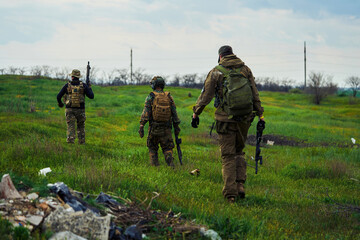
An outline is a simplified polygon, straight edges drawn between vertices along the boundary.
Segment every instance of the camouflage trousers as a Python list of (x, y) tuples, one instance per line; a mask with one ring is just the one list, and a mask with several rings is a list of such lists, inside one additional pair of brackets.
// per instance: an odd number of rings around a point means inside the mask
[(147, 146), (149, 150), (150, 162), (150, 164), (154, 166), (159, 166), (158, 155), (159, 143), (161, 147), (165, 158), (165, 160), (168, 166), (174, 167), (174, 160), (173, 155), (174, 141), (173, 143), (171, 128), (166, 128), (161, 130), (161, 134), (157, 133), (153, 133), (151, 127), (149, 129), (149, 134), (147, 140)]
[(239, 185), (245, 183), (246, 179), (246, 169), (245, 154), (243, 151), (247, 137), (248, 130), (252, 122), (242, 122), (232, 123), (216, 121), (216, 130), (219, 136), (219, 140), (222, 162), (222, 173), (224, 184), (222, 192), (225, 198), (236, 197), (239, 193)]
[(85, 122), (86, 120), (85, 109), (71, 108), (66, 108), (65, 111), (66, 120), (67, 124), (67, 142), (70, 143), (74, 143), (75, 141), (76, 136), (76, 132), (75, 130), (77, 124), (77, 130), (78, 140), (79, 144), (84, 144), (85, 142)]

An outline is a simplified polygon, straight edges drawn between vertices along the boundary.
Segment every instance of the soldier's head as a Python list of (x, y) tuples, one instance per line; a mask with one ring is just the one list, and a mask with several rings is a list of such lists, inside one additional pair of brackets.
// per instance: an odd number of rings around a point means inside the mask
[(150, 82), (150, 84), (153, 90), (157, 89), (158, 88), (164, 89), (165, 85), (165, 80), (160, 76), (154, 76)]
[(232, 47), (228, 45), (223, 45), (225, 46), (220, 47), (218, 51), (219, 56), (218, 61), (219, 62), (221, 58), (228, 55), (233, 54), (233, 52)]
[(76, 69), (73, 69), (71, 73), (68, 75), (71, 76), (72, 80), (79, 80), (79, 78), (81, 78), (80, 70)]

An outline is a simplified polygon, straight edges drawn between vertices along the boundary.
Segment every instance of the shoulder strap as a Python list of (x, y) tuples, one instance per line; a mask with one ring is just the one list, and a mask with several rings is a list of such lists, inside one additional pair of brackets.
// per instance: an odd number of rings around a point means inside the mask
[(230, 70), (221, 65), (217, 65), (215, 68), (221, 72), (225, 75), (229, 73), (230, 71)]

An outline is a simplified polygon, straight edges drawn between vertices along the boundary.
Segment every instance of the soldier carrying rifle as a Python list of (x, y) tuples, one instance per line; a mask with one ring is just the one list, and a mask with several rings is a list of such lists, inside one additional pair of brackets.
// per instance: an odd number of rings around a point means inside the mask
[(58, 105), (61, 109), (64, 105), (61, 99), (64, 95), (65, 107), (66, 105), (65, 113), (67, 125), (67, 143), (74, 143), (76, 137), (75, 126), (77, 122), (77, 126), (78, 144), (85, 144), (85, 122), (86, 118), (85, 111), (85, 94), (88, 98), (92, 99), (94, 98), (94, 94), (92, 90), (91, 85), (89, 81), (89, 73), (90, 67), (88, 63), (87, 79), (87, 83), (80, 82), (81, 75), (79, 70), (75, 69), (68, 75), (71, 76), (71, 81), (65, 84), (58, 94), (57, 97)]
[(260, 99), (251, 70), (245, 65), (243, 61), (233, 54), (231, 46), (223, 46), (218, 50), (219, 57), (218, 61), (219, 65), (212, 69), (207, 76), (202, 92), (193, 108), (192, 127), (197, 128), (199, 121), (199, 117), (206, 105), (210, 103), (215, 96), (215, 104), (216, 109), (215, 114), (216, 126), (216, 130), (219, 136), (219, 140), (222, 162), (222, 170), (224, 185), (222, 193), (225, 198), (232, 204), (237, 197), (244, 198), (245, 196), (244, 184), (246, 180), (246, 169), (245, 154), (243, 151), (247, 137), (248, 130), (256, 114), (264, 124), (263, 110)]
[(180, 120), (178, 117), (173, 97), (171, 96), (169, 92), (164, 92), (165, 82), (163, 78), (159, 76), (155, 76), (150, 82), (153, 91), (148, 96), (145, 101), (145, 105), (140, 120), (139, 134), (141, 138), (144, 136), (144, 125), (149, 121), (149, 130), (147, 142), (147, 146), (149, 150), (150, 160), (150, 164), (154, 166), (159, 166), (158, 155), (159, 143), (161, 147), (167, 164), (168, 165), (174, 168), (173, 153), (174, 144), (171, 131), (173, 125), (174, 128), (175, 136), (178, 136), (180, 132)]

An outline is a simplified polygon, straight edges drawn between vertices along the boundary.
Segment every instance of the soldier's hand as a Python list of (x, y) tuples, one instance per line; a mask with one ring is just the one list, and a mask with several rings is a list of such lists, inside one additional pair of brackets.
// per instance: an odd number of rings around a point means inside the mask
[(191, 126), (194, 128), (198, 128), (199, 122), (199, 117), (198, 116), (194, 114), (192, 119)]
[(179, 135), (179, 134), (181, 130), (179, 126), (177, 125), (178, 126), (174, 126), (174, 132), (176, 136)]
[(59, 102), (61, 103), (58, 103), (58, 105), (60, 108), (64, 107), (64, 106), (63, 102)]
[(138, 132), (140, 136), (140, 138), (143, 138), (144, 136), (144, 126), (142, 125), (141, 124)]

